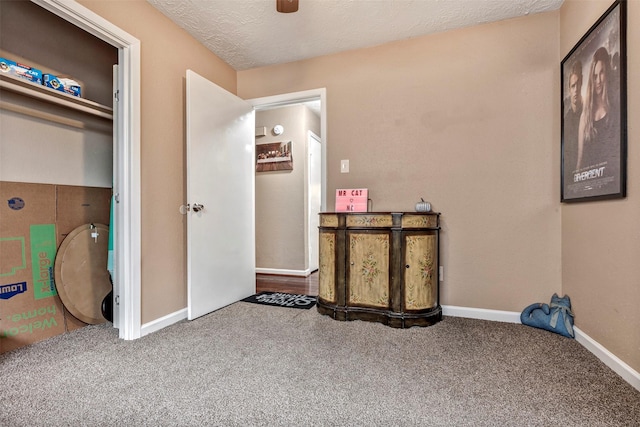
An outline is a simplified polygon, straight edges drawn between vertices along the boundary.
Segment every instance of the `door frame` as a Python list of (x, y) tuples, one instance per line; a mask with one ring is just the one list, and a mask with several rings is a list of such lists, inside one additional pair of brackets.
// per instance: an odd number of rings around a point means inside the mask
[[(255, 111), (265, 110), (274, 108), (303, 103), (308, 101), (321, 100), (320, 111), (320, 132), (321, 154), (321, 212), (326, 211), (327, 165), (327, 151), (326, 88), (319, 88), (301, 91), (250, 99), (245, 100), (252, 105)], [(280, 274), (291, 274), (291, 270), (272, 270), (271, 273)], [(305, 243), (305, 247), (308, 243), (308, 236), (309, 230), (306, 230), (304, 237)], [(306, 227), (309, 227), (308, 214), (305, 219)], [(304, 260), (308, 261), (308, 254)], [(307, 176), (304, 182), (308, 182)]]
[[(311, 196), (311, 189), (313, 185), (311, 173), (312, 165), (310, 159), (312, 140), (314, 141), (313, 144), (320, 143), (321, 157), (324, 150), (321, 139), (317, 134), (310, 130), (307, 130), (307, 171), (305, 181), (307, 188), (307, 195), (306, 199), (307, 209), (307, 216), (306, 247), (308, 254), (307, 260), (308, 264), (308, 272), (311, 273), (319, 268), (319, 248), (316, 248), (316, 256), (314, 260), (311, 242), (318, 243), (318, 228), (314, 229), (310, 226), (314, 220), (312, 215)], [(321, 192), (324, 187), (321, 180), (320, 184)], [(316, 223), (319, 223), (319, 219), (316, 215)], [(321, 166), (320, 164), (322, 174), (322, 163)]]
[(119, 337), (126, 340), (141, 338), (141, 237), (140, 122), (140, 41), (87, 8), (73, 1), (63, 0), (30, 0), (34, 3), (118, 49), (118, 69), (117, 106), (114, 110), (114, 138), (116, 142), (113, 152), (113, 190), (116, 203), (112, 227), (117, 233), (114, 240), (114, 289), (115, 303), (120, 306), (115, 312), (118, 318), (114, 320), (114, 327), (119, 328)]
[(308, 90), (250, 99), (245, 100), (252, 105), (256, 111), (295, 104), (320, 99), (321, 103), (320, 132), (320, 139), (322, 147), (321, 178), (322, 189), (321, 198), (321, 210), (326, 211), (327, 160), (327, 131), (326, 108), (326, 88), (317, 88)]

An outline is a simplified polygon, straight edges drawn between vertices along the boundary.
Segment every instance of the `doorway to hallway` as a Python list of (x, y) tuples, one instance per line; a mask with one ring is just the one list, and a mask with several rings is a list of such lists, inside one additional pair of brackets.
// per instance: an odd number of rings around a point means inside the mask
[(323, 136), (326, 132), (324, 97), (325, 89), (314, 90), (249, 100), (256, 110), (256, 147), (268, 147), (274, 144), (291, 147), (291, 169), (269, 171), (256, 167), (256, 272), (262, 274), (306, 277), (318, 269), (318, 213), (325, 209), (326, 201), (326, 141)]

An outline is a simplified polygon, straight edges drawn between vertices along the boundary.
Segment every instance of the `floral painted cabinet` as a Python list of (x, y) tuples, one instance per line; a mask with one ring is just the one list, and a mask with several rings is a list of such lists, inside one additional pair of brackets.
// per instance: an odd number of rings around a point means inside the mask
[(437, 236), (435, 233), (427, 234), (415, 234), (403, 233), (404, 265), (405, 265), (404, 276), (404, 306), (405, 310), (418, 310), (432, 308), (437, 306), (438, 298), (437, 292), (438, 290), (438, 277)]
[(320, 253), (318, 311), (339, 320), (364, 320), (381, 322), (393, 327), (428, 326), (440, 320), (442, 316), (439, 301), (439, 213), (320, 213)]
[(347, 293), (346, 297), (349, 305), (361, 305), (388, 309), (390, 305), (390, 287), (391, 283), (390, 272), (390, 258), (391, 232), (374, 233), (367, 231), (347, 231)]

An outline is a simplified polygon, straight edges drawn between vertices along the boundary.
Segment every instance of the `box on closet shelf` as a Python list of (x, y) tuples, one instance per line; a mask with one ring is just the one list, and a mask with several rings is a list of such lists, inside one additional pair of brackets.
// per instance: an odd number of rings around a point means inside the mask
[(64, 77), (59, 77), (52, 74), (44, 74), (43, 78), (45, 86), (74, 96), (81, 97), (81, 85), (76, 81), (70, 78)]
[(43, 74), (41, 70), (4, 58), (0, 58), (0, 72), (17, 77), (25, 79), (37, 84), (42, 84), (42, 78)]

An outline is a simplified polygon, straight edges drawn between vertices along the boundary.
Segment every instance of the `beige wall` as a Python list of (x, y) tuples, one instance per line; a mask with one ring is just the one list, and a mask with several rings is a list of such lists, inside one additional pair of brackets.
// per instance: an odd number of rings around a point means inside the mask
[[(375, 211), (413, 210), (416, 201), (424, 196), (442, 216), (442, 262), (445, 274), (441, 304), (519, 311), (531, 302), (548, 301), (553, 292), (561, 292), (558, 129), (559, 121), (558, 13), (548, 13), (375, 47), (288, 64), (238, 72), (238, 93), (244, 99), (322, 87), (327, 87), (327, 140), (328, 206), (333, 206), (335, 188), (369, 188)], [(350, 174), (340, 174), (340, 159), (350, 159)]]
[[(441, 302), (450, 305), (517, 311), (532, 302), (547, 301), (552, 293), (565, 291), (572, 297), (579, 327), (635, 369), (640, 370), (637, 308), (639, 287), (632, 282), (639, 276), (640, 241), (633, 227), (639, 218), (633, 183), (640, 173), (633, 163), (636, 148), (630, 143), (628, 199), (568, 206), (559, 204), (560, 59), (604, 10), (609, 1), (567, 1), (560, 12), (552, 12), (283, 65), (244, 71), (236, 73), (145, 2), (85, 1), (80, 2), (142, 41), (142, 189), (143, 323), (186, 307), (184, 218), (177, 213), (177, 206), (184, 202), (183, 75), (189, 67), (232, 92), (237, 92), (243, 99), (327, 87), (328, 207), (334, 204), (332, 188), (369, 187), (375, 210), (411, 210), (420, 196), (432, 202), (434, 209), (442, 213), (442, 261), (445, 271)], [(637, 77), (638, 49), (629, 51), (629, 94), (636, 93)], [(633, 141), (637, 97), (629, 97), (629, 141)], [(351, 174), (339, 174), (340, 159), (351, 159)], [(630, 2), (630, 22), (638, 21), (640, 3)], [(638, 31), (629, 25), (629, 40), (638, 40)]]
[[(319, 134), (319, 119), (314, 127), (310, 127), (309, 116), (315, 117), (308, 108), (301, 104), (256, 112), (256, 127), (267, 127), (267, 135), (256, 138), (256, 144), (281, 141), (292, 141), (293, 171), (256, 172), (256, 268), (292, 270), (302, 273), (308, 266), (308, 257), (306, 247), (306, 194), (305, 187), (306, 183), (307, 131), (311, 130)], [(271, 132), (276, 123), (284, 126), (284, 134), (276, 136)]]
[[(640, 312), (637, 307), (640, 302), (640, 233), (638, 229), (640, 207), (637, 183), (640, 182), (640, 159), (637, 141), (640, 136), (636, 125), (640, 120), (640, 49), (636, 43), (640, 38), (640, 28), (636, 24), (640, 19), (640, 2), (632, 1), (628, 3), (627, 91), (628, 95), (628, 163), (627, 198), (611, 201), (603, 201), (562, 205), (562, 269), (563, 291), (570, 295), (576, 312), (576, 325), (587, 334), (636, 370), (640, 372)], [(613, 2), (608, 0), (590, 1), (566, 0), (561, 9), (560, 58), (564, 57)]]
[(186, 69), (191, 69), (231, 92), (236, 93), (236, 74), (234, 70), (214, 55), (145, 1), (89, 1), (81, 0), (80, 3), (141, 41), (141, 127), (142, 283), (142, 322), (146, 323), (186, 307), (186, 218), (178, 212), (178, 207), (185, 202), (184, 78)]

